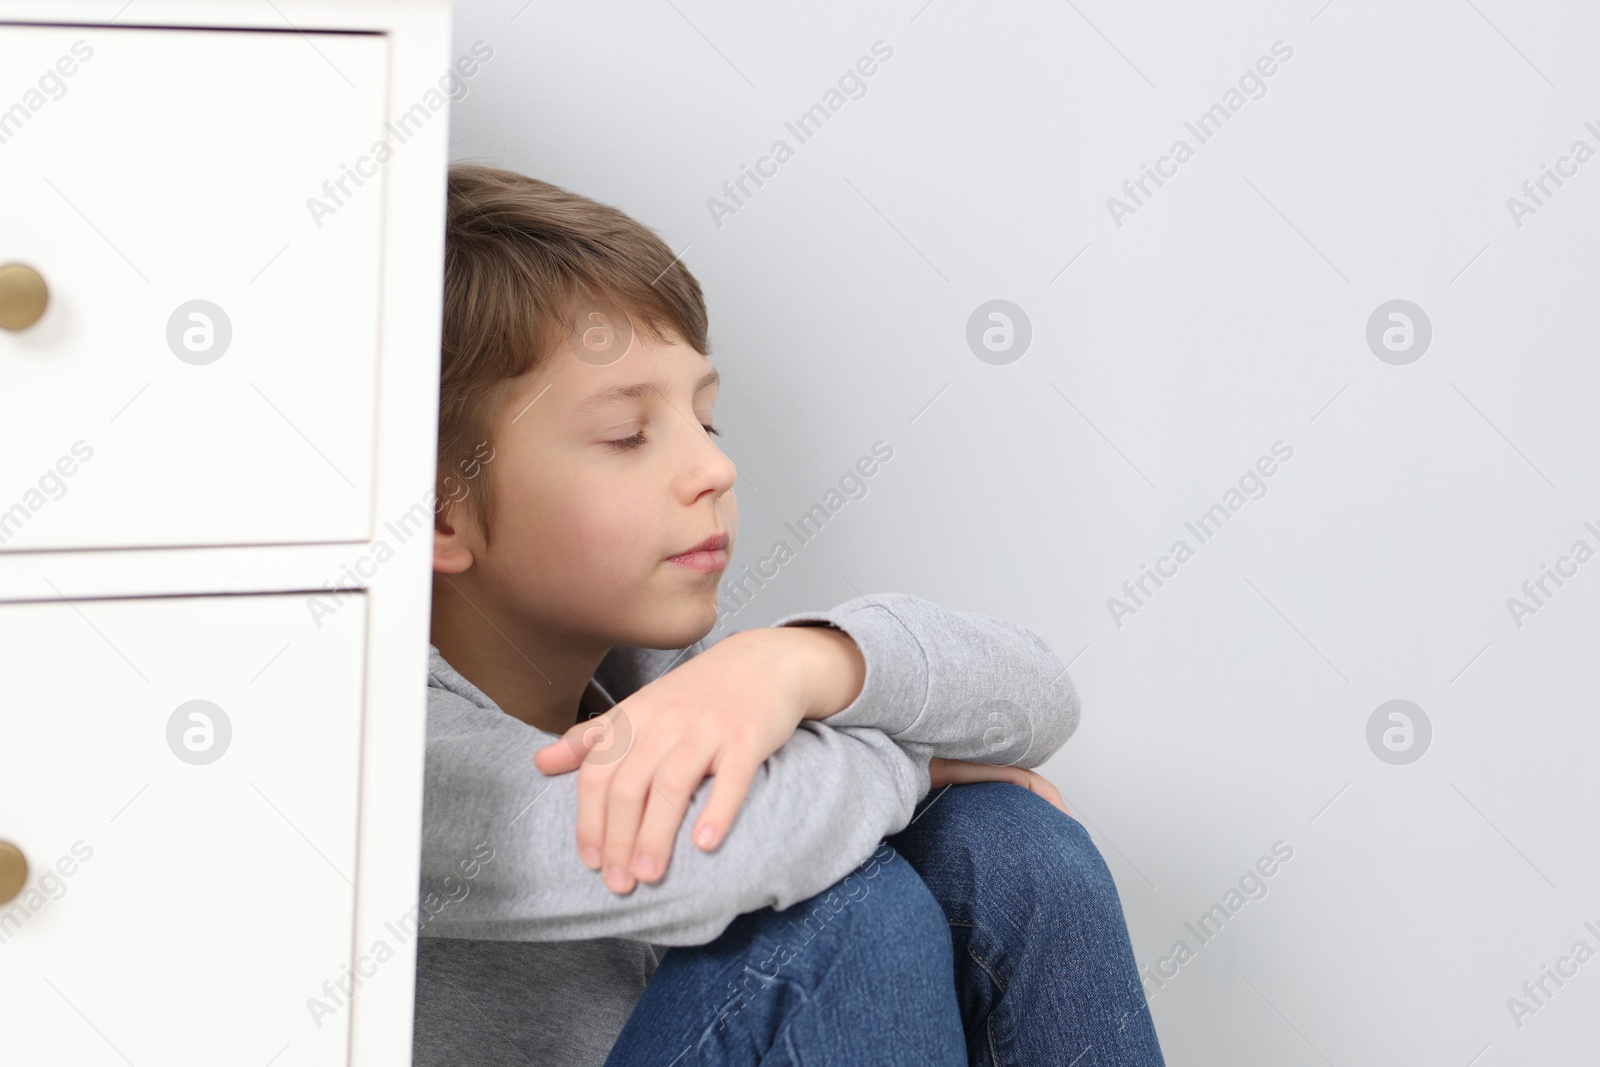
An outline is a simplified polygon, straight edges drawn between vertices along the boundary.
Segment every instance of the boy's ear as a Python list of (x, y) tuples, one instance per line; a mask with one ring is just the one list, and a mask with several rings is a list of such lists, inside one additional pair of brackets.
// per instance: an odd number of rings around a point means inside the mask
[(438, 573), (457, 574), (468, 570), (473, 562), (472, 550), (466, 539), (465, 532), (459, 519), (453, 520), (448, 509), (436, 512), (433, 560), (433, 570)]

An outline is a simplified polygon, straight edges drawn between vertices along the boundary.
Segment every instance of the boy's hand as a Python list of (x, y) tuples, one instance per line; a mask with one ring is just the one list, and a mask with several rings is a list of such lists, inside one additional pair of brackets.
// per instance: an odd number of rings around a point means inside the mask
[(846, 707), (861, 690), (865, 661), (848, 636), (829, 628), (795, 626), (755, 629), (731, 635), (625, 698), (601, 716), (577, 724), (535, 755), (535, 765), (546, 775), (578, 770), (577, 847), (585, 865), (604, 872), (606, 884), (617, 893), (629, 892), (637, 879), (652, 883), (662, 878), (690, 798), (706, 776), (716, 775), (711, 795), (694, 829), (694, 840), (703, 850), (715, 847), (733, 821), (758, 767), (789, 739), (803, 718), (822, 718)]
[(946, 785), (988, 781), (1011, 782), (1039, 794), (1064, 813), (1071, 815), (1062, 796), (1050, 782), (1033, 770), (1007, 765), (995, 765), (933, 757), (930, 761), (929, 770), (932, 788), (940, 788)]

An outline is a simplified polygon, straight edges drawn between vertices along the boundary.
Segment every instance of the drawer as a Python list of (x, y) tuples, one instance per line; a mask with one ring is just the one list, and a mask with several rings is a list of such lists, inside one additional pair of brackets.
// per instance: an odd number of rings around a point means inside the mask
[[(0, 604), (0, 639), (9, 667), (0, 715), (0, 838), (23, 851), (31, 871), (25, 892), (0, 906), (0, 1004), (4, 1004), (3, 1062), (105, 1067), (274, 1063), (275, 1067), (337, 1067), (346, 1063), (350, 1007), (332, 1002), (322, 987), (347, 975), (352, 959), (366, 600), (362, 593), (315, 625), (300, 593)], [(329, 1008), (313, 1020), (307, 1002), (314, 996)]]
[(0, 550), (360, 541), (371, 537), (384, 171), (372, 151), (385, 137), (403, 153), (403, 141), (385, 131), (387, 40), (382, 34), (4, 25), (0, 37), (0, 264), (22, 263), (42, 276), (50, 297), (42, 318), (29, 327), (0, 331)]

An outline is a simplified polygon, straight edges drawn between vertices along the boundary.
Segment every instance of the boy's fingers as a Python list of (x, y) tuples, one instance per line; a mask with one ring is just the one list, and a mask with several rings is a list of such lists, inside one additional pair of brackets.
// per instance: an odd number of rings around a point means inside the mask
[(630, 871), (642, 881), (654, 883), (664, 876), (691, 797), (709, 771), (713, 751), (686, 751), (681, 748), (668, 755), (660, 767), (647, 802), (643, 819), (634, 847)]
[(1007, 765), (993, 765), (961, 760), (945, 759), (940, 766), (937, 780), (944, 784), (964, 784), (989, 781), (999, 781), (1027, 786), (1026, 772), (1022, 769)]
[(586, 763), (618, 763), (629, 754), (635, 744), (635, 731), (632, 718), (620, 702), (604, 714), (576, 725), (567, 732), (573, 751)]
[(946, 785), (993, 781), (1007, 782), (1021, 786), (1041, 796), (1065, 814), (1071, 815), (1066, 802), (1054, 785), (1036, 771), (1011, 765), (993, 765), (970, 761), (933, 757), (929, 764), (931, 788), (938, 788)]
[(992, 765), (975, 762), (934, 757), (930, 762), (930, 779), (932, 789), (951, 784), (964, 784), (989, 781), (999, 781), (1018, 785), (1038, 794), (1066, 814), (1070, 812), (1061, 794), (1049, 781), (1035, 771), (1010, 765)]
[(663, 877), (670, 862), (671, 845), (682, 822), (684, 808), (666, 797), (660, 785), (652, 789), (646, 805), (643, 823), (635, 847), (629, 871), (642, 882), (655, 883)]
[(586, 759), (595, 745), (610, 741), (619, 731), (620, 723), (608, 714), (575, 724), (565, 731), (560, 739), (539, 749), (534, 756), (535, 766), (544, 774), (559, 774), (576, 770)]
[(576, 839), (580, 857), (591, 870), (599, 870), (601, 866), (601, 850), (605, 835), (606, 809), (610, 779), (616, 768), (614, 764), (586, 763), (579, 767), (577, 793)]
[(716, 768), (711, 796), (691, 830), (692, 839), (701, 850), (709, 851), (721, 843), (745, 798), (759, 764), (730, 761)]
[(618, 705), (605, 714), (571, 727), (562, 740), (572, 751), (584, 753), (579, 768), (577, 834), (580, 859), (593, 870), (602, 870), (606, 834), (608, 798), (613, 776), (635, 746), (631, 722)]
[(607, 791), (603, 833), (604, 839), (600, 846), (602, 858), (601, 875), (610, 889), (624, 894), (633, 888), (635, 880), (629, 869), (633, 860), (635, 842), (651, 787), (665, 753), (658, 754), (642, 746), (636, 746), (626, 759), (617, 764)]
[(1029, 788), (1043, 797), (1065, 814), (1070, 814), (1064, 799), (1052, 783), (1036, 772), (1028, 771), (1029, 783)]
[(536, 752), (533, 761), (536, 767), (544, 774), (551, 775), (566, 773), (577, 769), (582, 763), (582, 757), (573, 752), (570, 746), (563, 741), (557, 741), (543, 747)]

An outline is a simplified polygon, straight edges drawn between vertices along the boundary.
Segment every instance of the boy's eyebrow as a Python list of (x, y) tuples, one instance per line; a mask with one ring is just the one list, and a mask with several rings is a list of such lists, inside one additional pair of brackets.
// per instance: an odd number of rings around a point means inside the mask
[[(596, 393), (575, 405), (575, 411), (580, 415), (590, 413), (620, 400), (636, 400), (665, 394), (665, 387), (658, 381), (644, 382), (611, 386)], [(691, 394), (696, 394), (708, 387), (720, 382), (720, 372), (716, 369), (711, 369), (695, 385)]]

